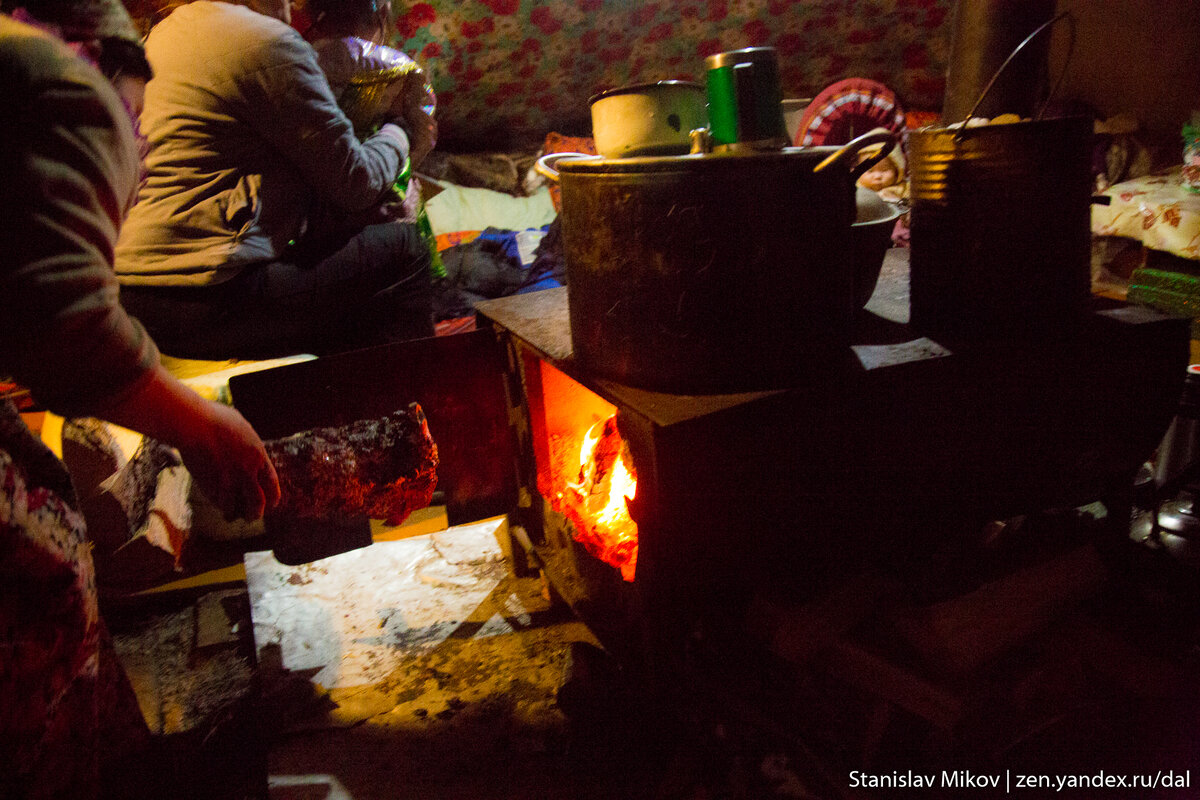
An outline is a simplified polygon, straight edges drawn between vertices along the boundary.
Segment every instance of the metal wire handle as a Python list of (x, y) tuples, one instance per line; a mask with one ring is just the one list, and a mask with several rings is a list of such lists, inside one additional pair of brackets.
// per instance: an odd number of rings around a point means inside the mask
[(1061, 86), (1069, 67), (1076, 41), (1076, 25), (1074, 16), (1068, 11), (1064, 11), (1039, 26), (1017, 45), (996, 71), (985, 87), (965, 118), (959, 125), (959, 131), (954, 138), (959, 141), (967, 127), (967, 122), (974, 117), (975, 113), (1007, 66), (1023, 49), (1032, 40), (1059, 21), (1065, 19), (1069, 21), (1069, 41), (1066, 57), (1061, 71), (1049, 94), (1034, 118), (1040, 120), (1049, 104)]

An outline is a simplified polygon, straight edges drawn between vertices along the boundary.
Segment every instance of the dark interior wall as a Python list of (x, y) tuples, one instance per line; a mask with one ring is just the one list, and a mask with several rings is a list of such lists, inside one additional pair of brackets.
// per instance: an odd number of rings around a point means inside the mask
[[(1062, 90), (1062, 96), (1086, 101), (1105, 117), (1127, 112), (1135, 115), (1147, 130), (1176, 133), (1193, 110), (1200, 109), (1200, 4), (1194, 0), (1059, 0), (1058, 9), (1071, 11), (1077, 22), (1077, 39)], [(1060, 24), (1053, 40), (1052, 63), (1062, 65), (1067, 49), (1068, 33)]]

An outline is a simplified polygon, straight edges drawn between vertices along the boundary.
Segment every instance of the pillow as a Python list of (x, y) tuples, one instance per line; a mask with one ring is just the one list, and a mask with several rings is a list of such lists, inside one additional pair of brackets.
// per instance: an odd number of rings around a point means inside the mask
[(554, 220), (557, 214), (547, 187), (542, 187), (527, 197), (518, 197), (491, 189), (473, 188), (438, 182), (442, 190), (426, 202), (425, 206), (434, 235), (438, 236), (458, 231), (479, 231), (490, 227), (505, 230), (519, 231), (546, 226)]

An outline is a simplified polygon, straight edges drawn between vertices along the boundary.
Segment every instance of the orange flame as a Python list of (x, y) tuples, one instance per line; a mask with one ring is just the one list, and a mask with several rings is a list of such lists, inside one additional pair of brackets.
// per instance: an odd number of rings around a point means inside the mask
[(637, 526), (629, 511), (629, 503), (636, 495), (636, 477), (628, 462), (627, 452), (616, 430), (616, 422), (614, 416), (596, 423), (585, 434), (580, 444), (578, 480), (567, 483), (570, 499), (568, 513), (577, 528), (577, 537), (593, 555), (620, 569), (625, 580), (632, 580), (636, 566), (637, 550)]

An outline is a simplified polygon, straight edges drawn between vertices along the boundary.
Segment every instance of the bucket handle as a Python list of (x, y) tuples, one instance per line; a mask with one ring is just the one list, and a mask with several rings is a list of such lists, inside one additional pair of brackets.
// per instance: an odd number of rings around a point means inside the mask
[(866, 147), (878, 144), (883, 144), (879, 151), (857, 164), (850, 170), (852, 177), (856, 179), (889, 154), (894, 148), (897, 142), (897, 136), (891, 131), (884, 129), (878, 129), (864, 134), (842, 146), (814, 167), (813, 172), (818, 173), (832, 166), (843, 162)]
[(1069, 10), (1060, 13), (1039, 26), (1017, 45), (1002, 63), (985, 87), (964, 120), (959, 125), (959, 130), (955, 135), (955, 140), (961, 140), (967, 127), (966, 123), (975, 116), (975, 113), (1005, 69), (1029, 42), (1061, 20), (1066, 19), (1069, 24), (1069, 41), (1067, 53), (1062, 70), (1034, 119), (1040, 120), (1065, 78), (1074, 50), (1076, 39), (1076, 25), (1074, 17)]

